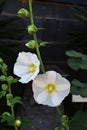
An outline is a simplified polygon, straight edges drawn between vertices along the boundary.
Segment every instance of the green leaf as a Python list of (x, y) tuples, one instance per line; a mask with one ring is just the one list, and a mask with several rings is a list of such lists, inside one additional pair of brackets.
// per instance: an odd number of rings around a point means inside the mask
[(59, 130), (59, 128), (57, 127), (53, 130)]
[(4, 98), (6, 94), (6, 91), (2, 90), (0, 93), (0, 100), (3, 96)]
[(68, 65), (73, 69), (76, 71), (80, 69), (87, 70), (87, 60), (78, 58), (71, 58), (69, 59), (68, 60)]
[(72, 84), (71, 89), (72, 90), (70, 90), (72, 94), (77, 95), (79, 95), (84, 98), (87, 97), (87, 83), (83, 83), (78, 80), (74, 79), (71, 83)]
[(17, 96), (12, 99), (12, 104), (15, 105), (17, 103), (22, 104), (22, 102), (21, 97)]
[(1, 86), (3, 91), (7, 91), (8, 87), (8, 85), (6, 84), (2, 84), (2, 86)]
[(69, 50), (71, 51), (66, 51), (66, 55), (70, 57), (83, 58), (84, 56), (82, 53), (74, 51), (75, 50)]
[(79, 52), (73, 51), (75, 50), (69, 50), (71, 51), (67, 51), (66, 54), (67, 56), (72, 57), (68, 59), (68, 64), (72, 69), (76, 70), (76, 71), (80, 69), (87, 70), (87, 55), (85, 55)]
[(22, 127), (24, 128), (31, 127), (29, 128), (34, 128), (34, 126), (31, 119), (32, 118), (24, 117), (21, 119), (22, 123)]
[(76, 113), (72, 119), (70, 123), (71, 127), (72, 130), (87, 130), (87, 110), (86, 112), (82, 112), (80, 111)]
[(15, 121), (11, 114), (8, 112), (4, 112), (1, 116), (2, 120), (1, 118), (1, 123), (2, 123), (6, 121), (8, 124), (8, 125), (13, 126), (14, 126), (14, 123)]

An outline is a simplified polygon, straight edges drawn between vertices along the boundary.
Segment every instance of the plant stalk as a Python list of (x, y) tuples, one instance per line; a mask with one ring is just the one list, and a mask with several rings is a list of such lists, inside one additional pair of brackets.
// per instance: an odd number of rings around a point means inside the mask
[[(43, 73), (45, 73), (45, 68), (43, 64), (43, 63), (40, 52), (39, 47), (39, 46), (36, 33), (34, 33), (33, 36), (34, 40), (36, 44), (36, 50), (38, 57), (40, 61), (40, 66)], [(29, 4), (29, 8), (30, 16), (30, 20), (32, 25), (36, 25), (34, 23), (33, 13), (32, 6), (32, 0), (28, 0)]]
[(57, 112), (59, 116), (62, 123), (62, 127), (66, 129), (64, 130), (70, 130), (68, 123), (66, 119), (64, 120), (62, 119), (63, 115), (62, 112), (61, 112), (59, 107), (57, 105), (56, 110), (57, 108)]
[[(11, 103), (11, 107), (10, 105), (11, 109), (11, 114), (14, 120), (15, 120), (14, 107)], [(11, 88), (11, 84), (9, 82), (8, 84), (9, 90), (9, 94), (12, 94)], [(18, 130), (18, 126), (17, 128), (16, 124), (14, 124), (15, 130)]]

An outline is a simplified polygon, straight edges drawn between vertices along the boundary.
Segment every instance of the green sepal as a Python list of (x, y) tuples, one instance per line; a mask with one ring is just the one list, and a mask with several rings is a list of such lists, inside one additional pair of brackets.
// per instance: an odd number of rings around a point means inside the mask
[(31, 35), (37, 32), (38, 30), (38, 29), (35, 25), (31, 24), (33, 25), (28, 25), (28, 31), (30, 35), (31, 33)]
[(39, 46), (39, 47), (44, 46), (46, 46), (48, 42), (41, 42)]

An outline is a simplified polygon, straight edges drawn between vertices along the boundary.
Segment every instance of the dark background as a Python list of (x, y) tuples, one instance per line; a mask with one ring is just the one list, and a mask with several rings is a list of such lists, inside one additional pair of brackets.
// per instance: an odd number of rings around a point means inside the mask
[[(76, 43), (74, 43), (71, 47), (71, 42), (73, 38), (72, 33), (78, 31), (87, 31), (87, 24), (86, 24), (75, 19), (74, 14), (76, 13), (74, 9), (72, 8), (77, 5), (82, 8), (86, 10), (87, 8), (87, 0), (81, 1), (83, 0), (39, 0), (33, 2), (33, 6), (34, 16), (35, 22), (38, 27), (42, 27), (46, 29), (39, 31), (37, 35), (39, 41), (44, 41), (49, 43), (46, 47), (42, 47), (41, 50), (42, 58), (44, 62), (45, 65), (55, 65), (61, 70), (65, 73), (70, 75), (71, 76), (67, 78), (70, 80), (74, 79), (72, 78), (77, 78), (86, 81), (86, 77), (82, 76), (85, 74), (86, 76), (86, 72), (81, 71), (77, 72), (75, 72), (67, 66), (67, 56), (65, 55), (65, 51), (74, 48), (78, 48)], [(23, 7), (28, 9), (26, 2), (25, 2), (21, 0), (5, 0), (7, 1), (2, 0), (2, 3), (1, 7), (3, 7), (0, 14), (0, 52), (2, 57), (7, 64), (9, 73), (13, 75), (13, 66), (16, 60), (16, 58), (18, 54), (18, 52), (23, 51), (33, 51), (28, 49), (24, 46), (27, 41), (32, 39), (32, 37), (27, 34), (26, 28), (28, 23), (29, 23), (29, 19), (24, 20), (19, 18), (17, 14), (18, 10)], [(72, 103), (71, 94), (64, 102), (65, 111), (71, 116), (77, 109), (83, 109), (83, 111), (86, 107), (84, 103), (78, 103), (76, 104)], [(14, 94), (23, 97), (24, 91), (26, 88), (24, 85), (20, 84), (15, 88), (13, 88), (14, 90)], [(2, 102), (1, 107), (2, 111), (4, 107)]]

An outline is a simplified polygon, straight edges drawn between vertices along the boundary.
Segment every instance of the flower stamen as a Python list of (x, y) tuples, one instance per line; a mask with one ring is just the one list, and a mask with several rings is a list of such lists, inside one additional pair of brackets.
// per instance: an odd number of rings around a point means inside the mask
[(30, 73), (34, 73), (37, 67), (35, 64), (31, 63), (29, 66), (29, 71)]
[(50, 93), (51, 93), (56, 90), (56, 85), (52, 83), (48, 83), (46, 86), (46, 88), (49, 94)]

